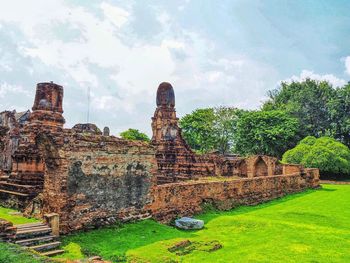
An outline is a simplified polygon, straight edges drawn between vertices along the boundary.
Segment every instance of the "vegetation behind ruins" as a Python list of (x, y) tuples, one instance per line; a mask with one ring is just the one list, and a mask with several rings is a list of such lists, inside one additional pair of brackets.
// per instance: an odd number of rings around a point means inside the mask
[[(221, 107), (215, 108), (198, 109), (183, 117), (180, 122), (184, 137), (190, 146), (195, 150), (201, 153), (216, 151), (224, 154), (229, 153), (237, 153), (245, 156), (253, 154), (263, 154), (281, 157), (284, 153), (297, 145), (299, 141), (308, 136), (320, 137), (327, 136), (335, 139), (348, 147), (350, 146), (350, 82), (341, 88), (333, 88), (328, 82), (308, 79), (301, 82), (281, 83), (280, 87), (268, 93), (268, 100), (264, 102), (260, 110), (256, 111), (246, 111), (238, 109)], [(319, 168), (323, 174), (329, 174), (330, 169), (323, 169), (325, 165), (320, 157), (319, 161), (313, 162), (314, 167)], [(322, 147), (317, 150), (323, 156), (327, 154)], [(330, 172), (335, 172), (337, 168)]]
[(149, 142), (150, 140), (148, 136), (144, 133), (140, 132), (139, 130), (130, 128), (130, 129), (127, 130), (120, 133), (120, 135), (123, 139), (132, 140), (137, 140)]
[(350, 226), (348, 221), (350, 217), (350, 207), (348, 201), (350, 197), (350, 185), (324, 185), (322, 189), (309, 191), (292, 195), (260, 205), (251, 207), (243, 207), (226, 212), (210, 211), (198, 216), (205, 221), (205, 230), (186, 232), (148, 220), (114, 227), (73, 234), (63, 238), (66, 253), (60, 257), (75, 259), (85, 256), (100, 255), (115, 262), (122, 262), (128, 259), (134, 262), (216, 262), (220, 260), (224, 262), (275, 262), (350, 262), (349, 248)]

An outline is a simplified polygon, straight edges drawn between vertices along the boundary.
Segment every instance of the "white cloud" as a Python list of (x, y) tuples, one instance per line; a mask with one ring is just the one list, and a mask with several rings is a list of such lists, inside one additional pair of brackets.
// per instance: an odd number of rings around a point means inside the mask
[(3, 98), (12, 94), (12, 96), (17, 96), (20, 94), (25, 95), (29, 95), (30, 93), (21, 86), (17, 85), (12, 85), (6, 82), (2, 82), (0, 85), (0, 98)]
[[(85, 121), (86, 103), (86, 86), (91, 87), (91, 116), (102, 125), (109, 125), (112, 129), (120, 131), (121, 128), (135, 127), (146, 131), (150, 131), (150, 117), (154, 110), (156, 88), (161, 81), (169, 81), (174, 85), (177, 101), (177, 108), (180, 113), (187, 113), (197, 107), (215, 106), (222, 104), (246, 108), (257, 108), (264, 97), (266, 90), (272, 88), (277, 77), (277, 72), (273, 67), (256, 61), (251, 58), (227, 52), (220, 56), (215, 43), (202, 35), (174, 25), (174, 17), (164, 10), (158, 10), (155, 16), (162, 28), (161, 35), (145, 43), (132, 36), (132, 44), (127, 44), (131, 33), (128, 27), (129, 21), (133, 16), (132, 8), (125, 9), (120, 6), (103, 2), (98, 7), (100, 14), (94, 13), (86, 8), (70, 5), (60, 0), (47, 1), (43, 0), (29, 1), (12, 0), (3, 5), (0, 11), (0, 21), (17, 25), (28, 43), (17, 43), (22, 56), (41, 63), (45, 66), (42, 72), (59, 72), (58, 79), (51, 79), (65, 86), (65, 117), (70, 125), (72, 117), (76, 121)], [(52, 31), (57, 30), (57, 24), (62, 32), (68, 29), (66, 25), (79, 32), (79, 37), (66, 39), (57, 37)], [(38, 82), (46, 80), (36, 78), (35, 72), (29, 63), (28, 68), (33, 79)], [(4, 88), (1, 94), (9, 93), (8, 89)], [(30, 86), (31, 93), (34, 88)]]
[(350, 56), (347, 56), (345, 59), (345, 64), (346, 72), (349, 76), (350, 74)]
[(307, 70), (303, 70), (299, 76), (294, 75), (291, 77), (282, 81), (287, 82), (289, 83), (293, 81), (303, 81), (308, 78), (320, 81), (327, 81), (334, 87), (339, 87), (343, 86), (347, 83), (344, 79), (338, 78), (332, 74), (328, 74), (322, 75), (317, 74), (312, 71)]
[(128, 20), (128, 19), (130, 15), (127, 11), (119, 7), (111, 5), (105, 2), (104, 1), (101, 5), (101, 7), (107, 19), (109, 19), (111, 23), (115, 25), (118, 28), (122, 27)]

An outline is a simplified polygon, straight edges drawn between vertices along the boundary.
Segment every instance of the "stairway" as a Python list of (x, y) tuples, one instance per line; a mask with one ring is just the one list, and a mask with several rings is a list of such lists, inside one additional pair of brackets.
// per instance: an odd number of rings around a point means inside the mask
[(0, 184), (2, 182), (6, 182), (9, 178), (9, 176), (4, 174), (0, 172)]
[(31, 223), (27, 224), (15, 225), (16, 230), (14, 234), (10, 238), (10, 242), (23, 246), (36, 251), (44, 256), (52, 256), (64, 253), (64, 250), (58, 248), (62, 242), (57, 241), (57, 237), (52, 234), (52, 230), (47, 224), (41, 223)]

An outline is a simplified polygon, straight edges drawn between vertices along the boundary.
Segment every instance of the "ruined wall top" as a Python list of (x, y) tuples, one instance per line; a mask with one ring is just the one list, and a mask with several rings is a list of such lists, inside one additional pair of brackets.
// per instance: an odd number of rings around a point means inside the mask
[(38, 83), (37, 85), (35, 99), (34, 104), (32, 109), (33, 111), (38, 110), (52, 111), (55, 112), (63, 113), (62, 100), (63, 102), (63, 87), (52, 82), (45, 82), (43, 83)]
[(175, 97), (174, 90), (171, 84), (167, 82), (162, 82), (159, 86), (157, 92), (157, 96), (156, 101), (157, 107), (169, 107), (174, 108), (175, 106)]

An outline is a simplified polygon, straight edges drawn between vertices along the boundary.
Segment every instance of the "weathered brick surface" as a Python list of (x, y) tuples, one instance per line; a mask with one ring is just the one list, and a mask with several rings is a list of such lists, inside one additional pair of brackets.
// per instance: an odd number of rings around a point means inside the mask
[(72, 130), (66, 130), (64, 134), (64, 144), (59, 150), (58, 166), (47, 170), (43, 196), (44, 201), (43, 212), (56, 212), (60, 214), (63, 229), (67, 231), (113, 223), (117, 220), (123, 220), (138, 219), (149, 215), (142, 208), (150, 202), (150, 189), (153, 183), (152, 179), (156, 169), (155, 151), (153, 147), (146, 143), (129, 141), (110, 136), (95, 135), (88, 133), (77, 133)]
[(15, 228), (12, 223), (4, 219), (0, 218), (0, 242), (2, 241), (6, 241), (13, 236), (16, 230), (16, 226)]
[(152, 212), (153, 216), (158, 220), (164, 222), (168, 222), (173, 219), (180, 216), (188, 216), (202, 211), (202, 203), (210, 203), (220, 209), (229, 209), (241, 205), (252, 205), (268, 201), (285, 195), (291, 193), (299, 192), (308, 188), (313, 188), (318, 186), (318, 175), (309, 173), (303, 178), (298, 174), (278, 175), (262, 177), (241, 179), (227, 179), (226, 181), (208, 182), (194, 181), (160, 185), (152, 189), (153, 202), (148, 207)]

